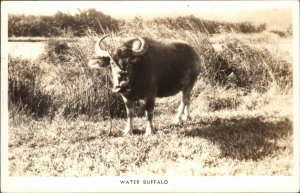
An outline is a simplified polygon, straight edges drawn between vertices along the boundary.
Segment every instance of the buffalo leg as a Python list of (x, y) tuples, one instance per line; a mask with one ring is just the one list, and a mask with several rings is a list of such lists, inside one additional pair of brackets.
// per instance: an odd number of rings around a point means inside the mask
[(182, 100), (184, 104), (184, 114), (182, 118), (183, 121), (188, 121), (190, 118), (190, 98), (192, 87), (190, 87), (183, 91), (183, 96)]
[(127, 117), (127, 122), (126, 126), (124, 130), (124, 135), (132, 135), (133, 125), (132, 127), (133, 113), (133, 102), (129, 100), (124, 97), (123, 98), (124, 102), (125, 102)]
[[(181, 120), (186, 121), (190, 119), (190, 115), (189, 111), (190, 107), (190, 96), (193, 85), (191, 85), (187, 87), (182, 91), (182, 97), (181, 102), (179, 106), (177, 114), (174, 121), (175, 124), (179, 124)], [(184, 116), (183, 114), (184, 112)]]
[(181, 117), (183, 113), (185, 107), (183, 101), (184, 100), (182, 100), (177, 111), (176, 118), (175, 116), (174, 124), (179, 124), (181, 120)]
[(154, 130), (152, 120), (153, 122), (153, 115), (155, 103), (155, 98), (149, 98), (151, 99), (147, 99), (146, 102), (145, 107), (147, 119), (147, 125), (145, 135), (147, 136), (153, 134), (154, 134)]
[(190, 102), (189, 102), (185, 105), (184, 112), (182, 119), (183, 121), (187, 121), (190, 120), (191, 116), (190, 118)]

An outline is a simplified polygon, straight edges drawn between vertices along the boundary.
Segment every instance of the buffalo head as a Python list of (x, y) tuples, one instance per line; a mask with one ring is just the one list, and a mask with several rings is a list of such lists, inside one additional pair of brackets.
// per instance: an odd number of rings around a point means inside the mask
[(146, 53), (148, 49), (148, 45), (143, 38), (138, 38), (128, 41), (116, 50), (111, 55), (108, 51), (101, 49), (101, 42), (109, 35), (105, 35), (95, 43), (95, 53), (96, 53), (88, 63), (89, 68), (98, 68), (105, 67), (110, 65), (113, 79), (113, 87), (112, 91), (118, 93), (126, 93), (130, 91), (131, 78), (133, 66), (137, 64), (140, 56)]

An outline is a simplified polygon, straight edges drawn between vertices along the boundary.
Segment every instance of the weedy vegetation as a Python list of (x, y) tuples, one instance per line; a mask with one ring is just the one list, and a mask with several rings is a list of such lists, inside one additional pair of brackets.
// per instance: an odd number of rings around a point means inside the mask
[[(94, 44), (100, 33), (92, 30), (84, 30), (84, 36), (65, 35), (65, 39), (52, 37), (45, 42), (45, 53), (36, 60), (9, 57), (8, 68), (9, 82), (9, 175), (34, 176), (89, 176), (118, 175), (199, 175), (204, 176), (227, 175), (292, 175), (293, 165), (293, 129), (292, 108), (293, 70), (291, 53), (280, 45), (283, 41), (291, 43), (291, 34), (281, 35), (277, 33), (265, 31), (266, 25), (254, 27), (250, 24), (239, 24), (203, 23), (208, 27), (200, 28), (197, 18), (191, 17), (186, 24), (182, 18), (173, 19), (167, 18), (148, 21), (139, 18), (119, 24), (117, 31), (103, 28), (101, 32), (111, 34), (103, 44), (106, 49), (112, 51), (123, 41), (130, 37), (143, 36), (159, 39), (165, 38), (185, 40), (194, 46), (200, 56), (202, 64), (202, 71), (192, 92), (191, 121), (177, 126), (172, 125), (172, 120), (180, 101), (180, 95), (157, 100), (154, 121), (157, 133), (149, 137), (143, 137), (145, 119), (141, 117), (143, 113), (143, 102), (136, 102), (134, 136), (123, 137), (120, 130), (124, 128), (125, 107), (120, 96), (112, 93), (109, 89), (111, 85), (109, 70), (105, 69), (97, 71), (88, 68), (87, 63), (94, 51)], [(107, 138), (103, 139), (111, 128), (111, 133)]]

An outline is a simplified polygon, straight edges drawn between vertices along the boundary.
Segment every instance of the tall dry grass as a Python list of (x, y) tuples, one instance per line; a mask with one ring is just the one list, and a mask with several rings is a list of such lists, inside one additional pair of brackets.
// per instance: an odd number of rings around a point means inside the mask
[[(253, 93), (263, 94), (275, 87), (279, 93), (288, 93), (292, 87), (292, 67), (291, 60), (286, 56), (272, 50), (274, 46), (278, 44), (279, 38), (270, 39), (267, 33), (261, 34), (243, 35), (235, 33), (226, 33), (215, 36), (209, 36), (191, 24), (189, 30), (181, 29), (175, 31), (164, 25), (147, 24), (147, 22), (138, 20), (133, 23), (128, 23), (117, 32), (103, 31), (103, 33), (109, 33), (110, 37), (104, 42), (104, 48), (111, 51), (115, 49), (125, 40), (131, 37), (141, 36), (157, 39), (181, 39), (190, 43), (198, 51), (201, 61), (202, 70), (193, 92), (194, 103), (200, 103), (204, 100), (209, 101), (206, 105), (209, 110), (219, 110), (223, 108), (232, 108), (237, 109), (242, 104), (241, 97)], [(99, 36), (93, 32), (87, 30), (87, 36), (80, 38), (68, 37), (69, 41), (54, 38), (47, 41), (45, 54), (37, 61), (32, 62), (19, 59), (9, 58), (9, 92), (11, 109), (26, 109), (26, 113), (54, 118), (63, 116), (67, 118), (82, 118), (92, 120), (106, 119), (108, 116), (119, 117), (125, 117), (125, 108), (120, 96), (114, 94), (107, 88), (111, 86), (109, 79), (109, 70), (91, 70), (87, 67), (87, 63), (94, 51), (94, 44)], [(222, 48), (219, 52), (214, 49), (212, 44), (219, 44)], [(142, 110), (138, 102), (136, 108)]]
[[(49, 40), (46, 45), (45, 54), (35, 62), (24, 60), (10, 58), (9, 63), (9, 83), (10, 81), (9, 92), (11, 97), (10, 109), (14, 105), (27, 109), (29, 114), (36, 114), (40, 117), (49, 115), (51, 118), (63, 116), (67, 118), (77, 118), (81, 116), (86, 119), (105, 119), (110, 116), (116, 117), (125, 115), (125, 108), (120, 96), (111, 93), (110, 88), (111, 84), (109, 74), (104, 68), (102, 71), (92, 71), (86, 65), (90, 56), (93, 52), (92, 47), (94, 42), (88, 38), (77, 38), (70, 42), (53, 39)], [(43, 99), (36, 99), (42, 94), (37, 94), (37, 90), (47, 96), (47, 100)], [(40, 106), (42, 100), (46, 105)], [(27, 66), (25, 71), (22, 66)], [(108, 104), (108, 96), (111, 99)]]

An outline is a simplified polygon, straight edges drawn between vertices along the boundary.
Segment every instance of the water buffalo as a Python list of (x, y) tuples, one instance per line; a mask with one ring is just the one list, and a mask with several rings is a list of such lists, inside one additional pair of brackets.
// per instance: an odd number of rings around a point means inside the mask
[(145, 101), (145, 107), (147, 119), (147, 125), (145, 135), (150, 135), (154, 133), (154, 129), (152, 123), (154, 106), (156, 97), (166, 97), (174, 95), (181, 91), (182, 93), (182, 99), (174, 123), (178, 123), (182, 120), (187, 120), (190, 118), (189, 111), (191, 91), (200, 71), (200, 61), (197, 53), (189, 43), (183, 41), (173, 40), (163, 40), (159, 41), (148, 38), (142, 38), (140, 37), (129, 40), (124, 43), (111, 54), (101, 48), (101, 43), (107, 35), (97, 41), (95, 48), (96, 55), (88, 62), (88, 66), (93, 69), (98, 68), (105, 67), (110, 65), (113, 79), (113, 92), (120, 93), (125, 103), (127, 115), (127, 124), (124, 131), (124, 135), (132, 134), (133, 102), (142, 99)]

